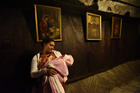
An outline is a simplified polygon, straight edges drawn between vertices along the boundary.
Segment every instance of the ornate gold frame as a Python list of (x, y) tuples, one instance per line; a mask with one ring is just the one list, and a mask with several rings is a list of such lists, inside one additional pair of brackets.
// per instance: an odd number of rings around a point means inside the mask
[(50, 6), (43, 5), (35, 4), (34, 5), (35, 14), (35, 18), (36, 30), (36, 36), (37, 42), (41, 42), (43, 41), (39, 39), (38, 25), (37, 11), (37, 6), (42, 6), (47, 8), (51, 8), (58, 9), (59, 13), (60, 23), (60, 28), (59, 26), (60, 30), (60, 39), (54, 39), (54, 41), (62, 41), (62, 33), (61, 20), (61, 8)]
[[(91, 13), (87, 12), (86, 13), (86, 39), (89, 40), (102, 40), (102, 27), (101, 29), (102, 25), (101, 20), (101, 18), (102, 20), (101, 15)], [(88, 36), (88, 15), (90, 15), (99, 16), (100, 18), (100, 38), (98, 39), (90, 39)]]

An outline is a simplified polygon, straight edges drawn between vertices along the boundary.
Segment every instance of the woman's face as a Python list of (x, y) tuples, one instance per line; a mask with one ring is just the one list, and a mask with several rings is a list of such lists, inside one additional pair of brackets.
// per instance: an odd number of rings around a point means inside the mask
[(48, 17), (45, 17), (44, 20), (46, 22), (48, 22), (49, 18), (48, 20)]
[(43, 52), (44, 51), (46, 53), (51, 53), (55, 46), (55, 42), (53, 41), (50, 42), (46, 44), (44, 44)]

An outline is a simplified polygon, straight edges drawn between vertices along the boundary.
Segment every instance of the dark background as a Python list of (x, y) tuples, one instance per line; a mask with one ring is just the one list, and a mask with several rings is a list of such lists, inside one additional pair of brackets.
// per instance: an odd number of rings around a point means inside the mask
[[(72, 54), (75, 60), (74, 65), (70, 69), (70, 78), (69, 83), (86, 77), (100, 72), (105, 71), (117, 65), (127, 62), (127, 61), (139, 59), (140, 57), (139, 53), (140, 51), (139, 46), (140, 48), (139, 40), (140, 42), (140, 19), (136, 18), (132, 18), (127, 15), (121, 16), (97, 11), (98, 7), (96, 5), (92, 7), (86, 7), (80, 4), (75, 5), (59, 2), (55, 2), (48, 1), (42, 2), (44, 1), (36, 2), (32, 3), (31, 1), (27, 2), (27, 1), (21, 4), (15, 4), (15, 8), (12, 7), (8, 8), (1, 8), (0, 21), (0, 59), (1, 57), (0, 66), (0, 78), (1, 84), (0, 88), (2, 92), (0, 93), (9, 93), (7, 92), (16, 93), (26, 93), (30, 92), (32, 84), (33, 84), (34, 80), (30, 78), (30, 66), (33, 55), (37, 53), (41, 47), (36, 41), (34, 10), (33, 4), (36, 3), (47, 5), (55, 6), (57, 7), (61, 7), (62, 11), (62, 28), (63, 42), (56, 42), (56, 50), (60, 50), (62, 54), (68, 53), (66, 54)], [(96, 13), (102, 15), (102, 22), (103, 40), (99, 41), (85, 41), (85, 34), (86, 29), (85, 18), (86, 20), (85, 14), (88, 10), (88, 12)], [(118, 16), (123, 18), (122, 33), (122, 39), (116, 39), (112, 40), (111, 37), (111, 16)]]

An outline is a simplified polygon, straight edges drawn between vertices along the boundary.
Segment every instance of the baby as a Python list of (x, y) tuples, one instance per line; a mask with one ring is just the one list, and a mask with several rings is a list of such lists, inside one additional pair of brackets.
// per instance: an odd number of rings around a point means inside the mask
[(44, 67), (51, 68), (55, 69), (58, 73), (58, 74), (51, 76), (47, 77), (46, 75), (45, 83), (46, 82), (48, 78), (49, 80), (49, 81), (52, 91), (52, 93), (65, 93), (64, 88), (63, 88), (61, 83), (65, 83), (67, 81), (67, 77), (69, 73), (68, 71), (68, 67), (66, 66), (72, 66), (72, 65), (74, 61), (73, 57), (70, 55), (65, 54), (64, 56), (61, 56), (53, 60), (46, 62), (46, 65), (45, 63)]

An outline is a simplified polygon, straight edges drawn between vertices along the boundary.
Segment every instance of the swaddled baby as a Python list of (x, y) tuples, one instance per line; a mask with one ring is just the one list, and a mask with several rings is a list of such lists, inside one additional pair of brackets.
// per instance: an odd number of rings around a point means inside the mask
[(73, 57), (70, 55), (63, 55), (65, 56), (61, 56), (53, 60), (47, 62), (44, 66), (44, 67), (51, 68), (55, 69), (58, 73), (58, 74), (51, 76), (47, 77), (46, 75), (46, 78), (45, 83), (49, 77), (49, 81), (52, 91), (52, 93), (65, 93), (64, 89), (61, 83), (63, 83), (67, 81), (67, 77), (69, 73), (68, 71), (68, 67), (66, 66), (72, 66), (72, 65), (74, 61)]

